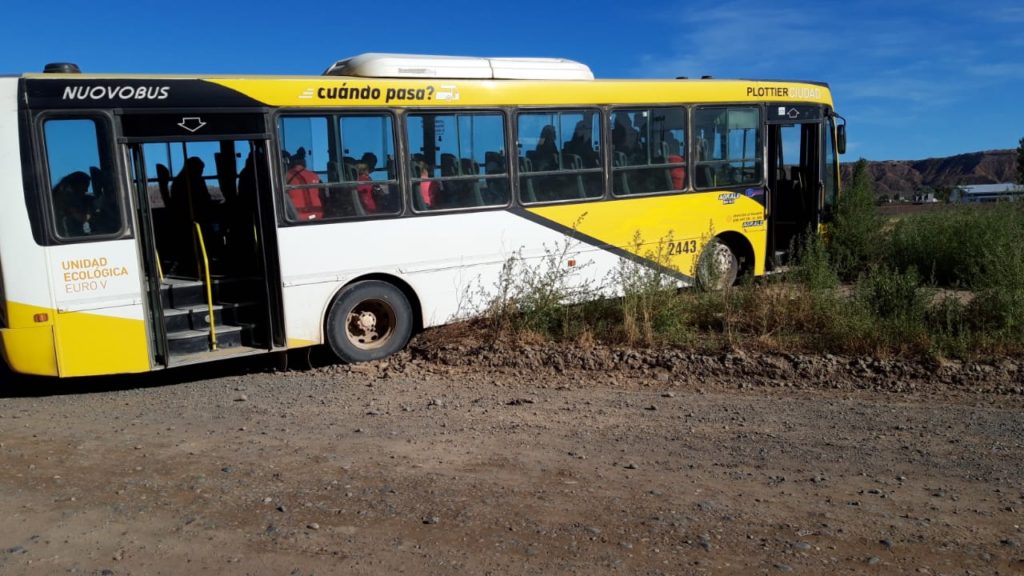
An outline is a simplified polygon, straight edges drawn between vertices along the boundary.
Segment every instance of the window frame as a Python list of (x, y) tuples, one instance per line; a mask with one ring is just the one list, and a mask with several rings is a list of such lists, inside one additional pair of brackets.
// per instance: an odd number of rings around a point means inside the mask
[[(690, 178), (695, 192), (705, 192), (718, 190), (763, 187), (767, 186), (767, 153), (766, 112), (764, 103), (738, 102), (717, 102), (715, 103), (693, 103), (689, 104), (690, 112), (690, 120), (688, 137), (690, 141), (689, 148), (691, 168)], [(758, 121), (756, 125), (759, 141), (755, 148), (760, 155), (760, 170), (757, 171), (758, 179), (754, 182), (738, 184), (699, 186), (696, 176), (696, 172), (702, 163), (697, 160), (696, 115), (699, 110), (710, 109), (729, 109), (732, 108), (747, 108), (758, 111)], [(715, 163), (729, 163), (728, 159), (714, 162)], [(704, 164), (710, 163), (705, 160)]]
[[(515, 107), (510, 121), (513, 132), (513, 148), (516, 153), (514, 180), (515, 200), (518, 205), (526, 207), (593, 202), (610, 199), (607, 167), (609, 163), (608, 147), (610, 143), (610, 133), (607, 129), (608, 114), (607, 107), (598, 105), (566, 106), (562, 107), (544, 106), (534, 106)], [(519, 116), (543, 113), (587, 112), (592, 110), (598, 117), (598, 131), (602, 140), (600, 150), (598, 151), (599, 159), (598, 167), (575, 170), (522, 171), (519, 167), (521, 140), (519, 129)], [(600, 194), (593, 196), (570, 198), (555, 200), (543, 200), (527, 201), (523, 196), (521, 181), (524, 176), (547, 176), (592, 174), (599, 173), (602, 187)]]
[[(684, 162), (679, 163), (648, 164), (619, 167), (614, 166), (614, 152), (612, 148), (608, 169), (609, 182), (606, 186), (610, 197), (614, 199), (623, 199), (692, 193), (696, 190), (692, 177), (693, 139), (691, 135), (692, 124), (691, 111), (698, 105), (690, 103), (659, 103), (655, 104), (621, 104), (609, 107), (606, 111), (608, 135), (605, 140), (611, 142), (612, 132), (614, 128), (612, 121), (613, 116), (616, 112), (625, 111), (664, 109), (674, 109), (682, 111), (684, 126), (684, 141), (680, 144), (685, 153)], [(681, 167), (686, 171), (682, 189), (674, 189), (637, 193), (621, 194), (616, 192), (615, 181), (618, 173), (651, 169), (670, 169)]]
[[(275, 208), (278, 212), (277, 219), (279, 227), (299, 226), (389, 219), (401, 217), (408, 212), (403, 183), (401, 155), (405, 144), (400, 134), (401, 110), (389, 108), (305, 108), (283, 107), (274, 110), (269, 120), (272, 127), (271, 145), (273, 149), (271, 163), (278, 174), (273, 178)], [(284, 132), (281, 120), (287, 118), (323, 118), (327, 120), (329, 139), (331, 132), (331, 123), (339, 127), (342, 117), (386, 117), (391, 119), (391, 140), (395, 166), (394, 179), (370, 181), (377, 185), (392, 185), (399, 196), (399, 205), (397, 210), (386, 212), (359, 214), (348, 216), (333, 216), (310, 220), (288, 218), (288, 194), (289, 190), (315, 189), (348, 191), (366, 181), (354, 181), (340, 180), (336, 182), (322, 181), (316, 184), (289, 186), (286, 181), (288, 167), (284, 163), (280, 153), (284, 139)], [(341, 141), (331, 142), (329, 146), (340, 145)], [(386, 166), (387, 158), (377, 160)], [(344, 155), (340, 154), (339, 160), (343, 161)]]
[[(443, 214), (501, 210), (511, 208), (516, 202), (515, 188), (513, 182), (512, 166), (508, 159), (512, 134), (509, 108), (485, 106), (467, 108), (463, 107), (441, 108), (401, 108), (403, 156), (402, 177), (407, 184), (404, 190), (403, 198), (409, 213), (416, 216), (427, 216)], [(501, 118), (506, 162), (504, 175), (469, 175), (432, 177), (425, 179), (412, 176), (413, 162), (412, 157), (414, 153), (409, 140), (409, 116), (432, 115), (458, 116), (459, 114), (468, 115), (496, 115)], [(414, 198), (417, 186), (423, 182), (471, 182), (482, 178), (486, 180), (497, 180), (504, 178), (508, 186), (508, 196), (505, 203), (476, 206), (448, 207), (422, 210), (418, 208)]]
[[(108, 109), (74, 109), (69, 110), (49, 110), (38, 113), (32, 120), (32, 130), (36, 144), (33, 155), (36, 160), (37, 173), (35, 180), (38, 192), (34, 197), (36, 208), (34, 212), (30, 210), (30, 218), (36, 217), (44, 245), (64, 245), (130, 239), (134, 237), (132, 222), (134, 203), (123, 182), (123, 157), (119, 149), (120, 132), (118, 118)], [(103, 147), (98, 141), (96, 149), (102, 160), (102, 151), (104, 147), (109, 157), (113, 192), (118, 202), (120, 225), (118, 229), (109, 233), (67, 237), (60, 234), (57, 229), (57, 215), (53, 194), (55, 183), (51, 183), (49, 145), (46, 135), (46, 122), (61, 120), (93, 120), (96, 124), (98, 137), (107, 136)]]

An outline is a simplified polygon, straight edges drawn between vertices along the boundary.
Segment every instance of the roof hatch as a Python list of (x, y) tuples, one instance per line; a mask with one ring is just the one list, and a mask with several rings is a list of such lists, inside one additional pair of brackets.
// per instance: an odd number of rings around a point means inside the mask
[(375, 78), (442, 78), (465, 79), (533, 79), (569, 80), (591, 80), (595, 78), (588, 66), (572, 60), (556, 58), (492, 58), (453, 56), (366, 53), (333, 63), (323, 74), (331, 76), (349, 76)]

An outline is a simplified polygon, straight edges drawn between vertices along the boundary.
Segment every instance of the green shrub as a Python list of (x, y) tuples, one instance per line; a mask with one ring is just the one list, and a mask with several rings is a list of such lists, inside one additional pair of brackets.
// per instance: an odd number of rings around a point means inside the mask
[(1024, 279), (1024, 251), (1020, 242), (1024, 235), (1024, 207), (1002, 204), (991, 206), (961, 206), (929, 213), (906, 217), (896, 223), (887, 252), (889, 262), (901, 271), (914, 267), (928, 280), (940, 286), (979, 288), (1017, 283)]
[(853, 280), (880, 261), (884, 252), (883, 219), (879, 216), (874, 197), (872, 178), (868, 170), (866, 160), (862, 159), (856, 165), (851, 183), (838, 198), (835, 217), (828, 230), (828, 248), (832, 262), (840, 278), (847, 280)]

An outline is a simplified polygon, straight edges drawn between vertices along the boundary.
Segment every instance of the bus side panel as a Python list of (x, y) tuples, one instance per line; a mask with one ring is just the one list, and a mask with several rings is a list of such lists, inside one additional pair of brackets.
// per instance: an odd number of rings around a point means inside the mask
[(0, 346), (2, 346), (3, 358), (12, 371), (19, 373), (46, 376), (58, 376), (58, 369), (54, 346), (52, 325), (50, 321), (32, 324), (32, 319), (45, 313), (47, 319), (54, 317), (51, 309), (25, 305), (8, 301), (8, 314), (13, 318), (21, 319), (17, 323), (23, 327), (0, 329)]
[(340, 288), (354, 279), (369, 274), (390, 274), (408, 283), (421, 303), (423, 327), (436, 326), (480, 312), (496, 293), (502, 267), (510, 257), (521, 257), (524, 265), (539, 269), (548, 266), (549, 254), (555, 267), (576, 267), (569, 280), (578, 283), (589, 282), (596, 290), (622, 260), (617, 255), (566, 236), (562, 230), (536, 222), (510, 211), (494, 211), (344, 223), (297, 226), (278, 229), (286, 327), (290, 347), (324, 343), (323, 325), (331, 300)]
[(45, 250), (35, 242), (31, 228), (23, 183), (21, 138), (17, 106), (18, 78), (0, 78), (0, 207), (0, 270), (2, 277), (7, 323), (1, 330), (5, 358), (12, 370), (23, 373), (51, 376), (58, 375), (52, 330), (55, 311), (47, 276)]
[(141, 283), (142, 277), (139, 267), (135, 240), (100, 241), (49, 247), (47, 252), (51, 286), (54, 292), (57, 310), (54, 331), (59, 369), (62, 376), (78, 376), (145, 372), (151, 368)]
[[(694, 275), (698, 258), (707, 240), (726, 232), (742, 234), (751, 245), (755, 261), (753, 271), (755, 275), (763, 274), (766, 249), (766, 220), (764, 206), (749, 196), (731, 191), (711, 191), (684, 194), (631, 198), (588, 204), (555, 205), (531, 208), (529, 212), (596, 239), (605, 245), (615, 246), (642, 258), (653, 259), (687, 276)], [(759, 187), (750, 193), (763, 192)]]

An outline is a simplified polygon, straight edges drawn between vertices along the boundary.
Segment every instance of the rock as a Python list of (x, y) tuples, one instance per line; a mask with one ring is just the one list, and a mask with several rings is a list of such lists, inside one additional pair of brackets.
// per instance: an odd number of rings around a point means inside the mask
[(865, 562), (869, 565), (876, 565), (880, 563), (881, 561), (879, 557), (875, 556), (870, 556)]
[(777, 570), (781, 572), (792, 572), (793, 568), (790, 566), (786, 564), (777, 563), (772, 566)]
[(424, 518), (423, 519), (423, 523), (429, 525), (433, 525), (438, 524), (440, 520), (439, 517), (435, 516), (429, 516)]
[(809, 543), (800, 541), (795, 543), (792, 545), (793, 549), (803, 551), (811, 550), (813, 546)]
[(315, 522), (312, 522), (306, 525), (307, 528), (315, 531), (320, 529), (320, 528), (319, 524)]

